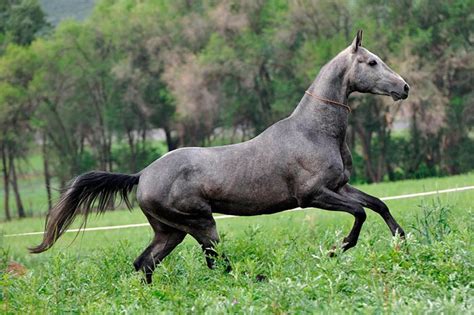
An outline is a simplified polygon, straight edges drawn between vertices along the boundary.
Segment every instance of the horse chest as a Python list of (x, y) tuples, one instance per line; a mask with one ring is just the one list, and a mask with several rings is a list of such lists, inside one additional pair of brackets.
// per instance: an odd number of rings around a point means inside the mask
[(300, 200), (299, 196), (316, 194), (323, 186), (332, 190), (337, 190), (348, 182), (348, 177), (344, 169), (344, 165), (340, 154), (333, 153), (335, 154), (318, 154), (306, 156), (302, 156), (295, 160), (293, 173), (295, 174), (294, 176), (293, 187), (296, 198)]

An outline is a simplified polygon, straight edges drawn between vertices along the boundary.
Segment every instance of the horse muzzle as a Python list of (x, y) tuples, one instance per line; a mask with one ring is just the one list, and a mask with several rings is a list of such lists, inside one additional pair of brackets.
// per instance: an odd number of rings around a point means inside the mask
[(409, 94), (410, 86), (406, 83), (404, 83), (403, 88), (403, 90), (399, 91), (391, 91), (390, 94), (393, 100), (396, 101), (400, 100), (401, 99), (405, 99), (407, 98)]

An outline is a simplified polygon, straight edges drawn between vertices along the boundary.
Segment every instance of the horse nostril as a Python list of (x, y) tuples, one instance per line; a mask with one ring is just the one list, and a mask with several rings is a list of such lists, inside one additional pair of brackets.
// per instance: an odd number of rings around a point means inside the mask
[(406, 85), (405, 83), (404, 88), (404, 90), (407, 94), (409, 92), (410, 88), (407, 83)]

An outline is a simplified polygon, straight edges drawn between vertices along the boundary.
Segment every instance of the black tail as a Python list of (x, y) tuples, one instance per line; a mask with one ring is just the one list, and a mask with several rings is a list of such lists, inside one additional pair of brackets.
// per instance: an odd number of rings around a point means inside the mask
[(131, 208), (128, 196), (134, 186), (138, 184), (140, 175), (130, 175), (93, 171), (81, 175), (74, 179), (69, 186), (61, 196), (59, 202), (51, 210), (46, 219), (45, 232), (42, 243), (35, 247), (29, 249), (31, 253), (40, 253), (48, 250), (67, 229), (72, 223), (78, 213), (84, 212), (84, 221), (82, 226), (84, 226), (95, 202), (97, 201), (96, 207), (98, 213), (104, 212), (109, 204), (118, 194), (128, 207)]

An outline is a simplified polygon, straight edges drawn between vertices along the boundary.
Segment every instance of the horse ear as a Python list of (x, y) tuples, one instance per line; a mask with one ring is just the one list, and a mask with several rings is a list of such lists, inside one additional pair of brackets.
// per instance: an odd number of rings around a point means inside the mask
[(362, 30), (358, 30), (357, 34), (352, 43), (351, 48), (352, 46), (352, 51), (353, 53), (357, 52), (359, 46), (361, 46), (362, 38)]

